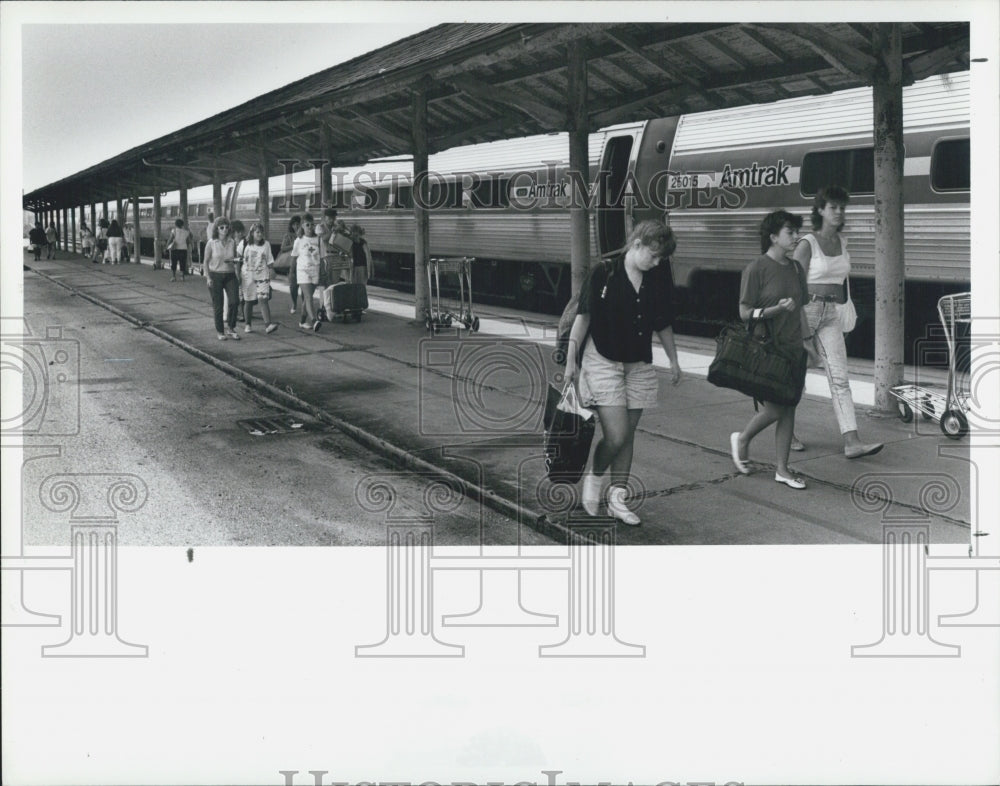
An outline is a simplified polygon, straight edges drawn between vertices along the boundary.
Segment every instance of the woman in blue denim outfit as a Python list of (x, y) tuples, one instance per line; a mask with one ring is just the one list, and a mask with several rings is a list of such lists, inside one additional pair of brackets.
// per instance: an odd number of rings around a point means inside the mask
[[(843, 439), (845, 458), (853, 459), (878, 453), (884, 445), (877, 443), (864, 444), (859, 438), (848, 372), (846, 348), (838, 310), (846, 301), (845, 282), (850, 272), (850, 259), (845, 238), (840, 234), (844, 224), (845, 207), (849, 200), (848, 191), (832, 184), (820, 190), (816, 195), (811, 217), (814, 233), (804, 235), (795, 249), (794, 257), (805, 269), (809, 298), (803, 311), (808, 326), (805, 339), (807, 345), (811, 344), (823, 362), (831, 391), (834, 410)], [(801, 450), (805, 447), (793, 438), (793, 447)]]

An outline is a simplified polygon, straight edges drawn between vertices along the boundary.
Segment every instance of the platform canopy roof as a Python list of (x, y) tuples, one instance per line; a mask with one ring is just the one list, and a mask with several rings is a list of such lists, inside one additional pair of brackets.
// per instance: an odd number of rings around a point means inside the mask
[[(262, 162), (271, 176), (280, 172), (278, 159), (331, 157), (334, 166), (352, 166), (376, 158), (411, 154), (412, 102), (414, 90), (427, 90), (430, 153), (462, 145), (567, 129), (568, 46), (583, 44), (587, 59), (589, 120), (593, 129), (621, 122), (752, 104), (869, 85), (877, 61), (872, 50), (873, 24), (628, 23), (554, 24), (443, 24), (315, 74), (128, 151), (23, 196), (24, 209), (61, 208), (174, 189), (183, 176), (188, 187), (213, 183), (213, 169), (222, 181), (258, 178)], [(905, 82), (969, 68), (969, 26), (967, 22), (901, 23)]]

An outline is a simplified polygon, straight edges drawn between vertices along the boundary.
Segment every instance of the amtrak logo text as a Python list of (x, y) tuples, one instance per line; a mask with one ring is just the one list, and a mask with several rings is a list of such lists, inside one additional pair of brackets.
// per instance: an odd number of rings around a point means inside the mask
[(755, 160), (749, 168), (734, 169), (728, 164), (724, 167), (719, 185), (721, 187), (752, 187), (789, 185), (788, 173), (789, 165), (784, 163), (782, 158), (775, 165), (759, 166)]

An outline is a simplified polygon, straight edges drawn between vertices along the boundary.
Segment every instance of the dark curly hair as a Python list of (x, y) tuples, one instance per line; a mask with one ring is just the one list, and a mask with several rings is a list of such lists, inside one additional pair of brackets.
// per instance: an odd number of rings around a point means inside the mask
[(839, 185), (833, 184), (819, 190), (815, 196), (810, 218), (813, 229), (817, 231), (822, 228), (823, 221), (820, 211), (830, 202), (847, 206), (850, 200), (850, 195), (848, 191)]
[(759, 228), (761, 252), (766, 253), (772, 244), (771, 235), (779, 234), (783, 227), (788, 226), (796, 230), (800, 229), (803, 223), (802, 217), (793, 214), (785, 210), (781, 209), (764, 216)]

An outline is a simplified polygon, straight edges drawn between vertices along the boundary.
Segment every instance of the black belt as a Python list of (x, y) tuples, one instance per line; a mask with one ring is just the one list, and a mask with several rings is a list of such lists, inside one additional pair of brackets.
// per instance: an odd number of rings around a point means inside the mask
[(824, 302), (828, 302), (837, 303), (839, 296), (833, 295), (823, 295), (811, 293), (809, 297), (810, 302), (815, 301)]

